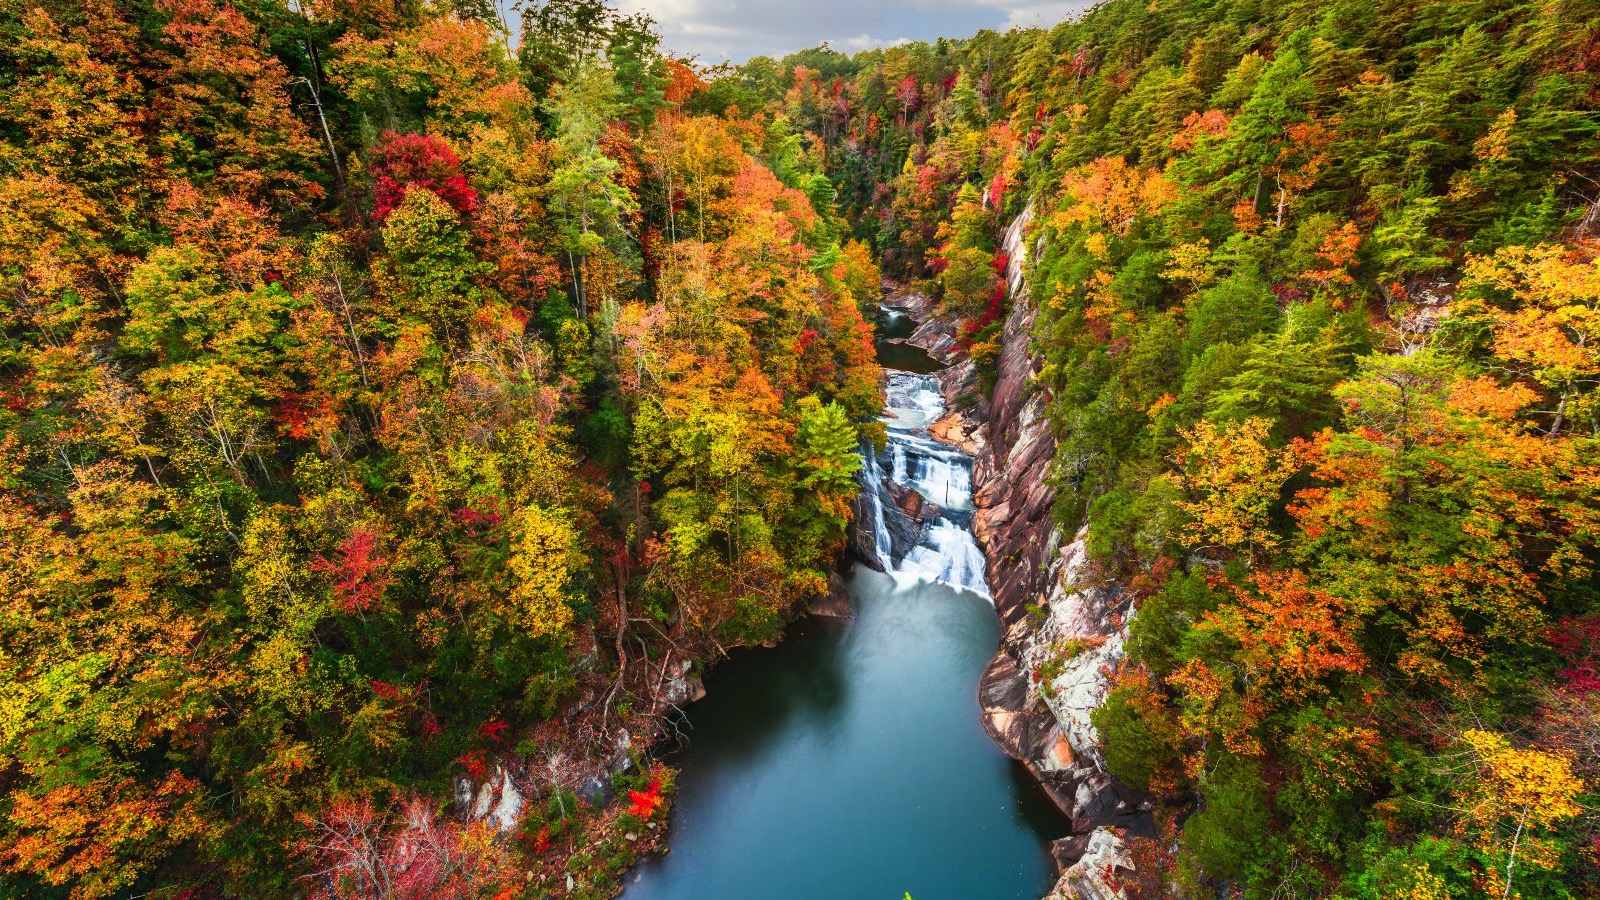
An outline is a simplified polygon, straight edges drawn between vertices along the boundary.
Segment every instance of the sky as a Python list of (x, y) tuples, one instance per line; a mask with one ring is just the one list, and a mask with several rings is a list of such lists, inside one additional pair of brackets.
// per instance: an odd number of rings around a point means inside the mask
[(807, 0), (618, 0), (617, 5), (626, 12), (647, 11), (659, 24), (665, 48), (680, 55), (697, 54), (703, 63), (742, 62), (755, 55), (779, 56), (825, 42), (846, 53), (913, 40), (931, 40), (938, 37), (962, 38), (988, 28), (1002, 31), (1013, 26), (1052, 25), (1091, 5), (1091, 0)]

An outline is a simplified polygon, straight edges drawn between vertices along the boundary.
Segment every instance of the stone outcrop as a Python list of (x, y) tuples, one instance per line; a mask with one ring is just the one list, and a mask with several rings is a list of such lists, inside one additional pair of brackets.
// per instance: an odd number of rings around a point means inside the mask
[(1130, 872), (1133, 868), (1121, 839), (1110, 828), (1098, 827), (1087, 837), (1083, 851), (1077, 860), (1066, 867), (1056, 886), (1046, 900), (1119, 900), (1123, 895), (1114, 884), (1117, 872)]
[(524, 792), (518, 787), (514, 774), (504, 766), (498, 764), (492, 773), (479, 784), (466, 777), (455, 778), (454, 797), (458, 809), (468, 820), (486, 822), (502, 833), (510, 832), (520, 820), (526, 802)]
[(706, 691), (700, 676), (693, 671), (693, 663), (687, 659), (678, 664), (676, 674), (663, 682), (658, 692), (662, 701), (672, 707), (680, 707), (697, 701), (706, 697)]
[(936, 360), (947, 365), (956, 361), (960, 354), (957, 344), (955, 326), (948, 321), (943, 319), (932, 319), (922, 323), (904, 342), (923, 350)]
[(941, 389), (952, 412), (929, 432), (974, 454), (975, 533), (987, 559), (989, 583), (1003, 629), (1002, 648), (985, 672), (979, 692), (987, 731), (1006, 752), (1023, 763), (1072, 821), (1071, 834), (1054, 844), (1053, 853), (1065, 871), (1051, 898), (1107, 900), (1118, 895), (1107, 879), (1117, 867), (1127, 867), (1121, 834), (1148, 831), (1148, 819), (1137, 799), (1108, 776), (1090, 717), (1108, 692), (1110, 674), (1123, 655), (1126, 621), (1132, 614), (1116, 585), (1082, 585), (1087, 561), (1083, 533), (1066, 540), (1051, 516), (1056, 495), (1049, 478), (1056, 443), (1047, 418), (1046, 397), (1032, 384), (1038, 363), (1029, 350), (1035, 315), (1026, 291), (1027, 230), (1033, 216), (1030, 206), (1006, 232), (1012, 305), (1004, 326), (994, 390), (982, 399), (971, 363), (956, 364), (941, 375)]
[(886, 307), (904, 312), (917, 322), (922, 323), (933, 319), (937, 310), (937, 300), (925, 294), (894, 283), (885, 283), (886, 292), (881, 304)]
[(806, 611), (810, 615), (828, 618), (848, 619), (854, 616), (844, 576), (837, 571), (829, 575), (827, 592), (813, 599), (807, 606)]

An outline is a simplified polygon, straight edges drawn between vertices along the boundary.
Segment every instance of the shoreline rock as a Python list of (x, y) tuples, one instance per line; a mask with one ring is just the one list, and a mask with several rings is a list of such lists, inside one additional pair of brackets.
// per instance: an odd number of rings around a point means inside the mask
[(846, 619), (854, 619), (854, 612), (848, 594), (847, 586), (841, 573), (835, 572), (830, 574), (828, 581), (828, 591), (811, 601), (808, 605), (806, 611), (809, 615), (827, 618)]

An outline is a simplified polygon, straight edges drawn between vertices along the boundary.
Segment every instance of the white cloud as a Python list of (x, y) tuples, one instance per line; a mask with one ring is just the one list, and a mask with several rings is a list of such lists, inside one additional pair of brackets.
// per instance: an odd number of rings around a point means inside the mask
[(849, 37), (837, 42), (837, 46), (850, 51), (858, 51), (876, 48), (892, 47), (912, 43), (912, 39), (904, 37), (892, 39), (882, 39), (866, 34), (862, 34), (853, 37)]
[[(658, 21), (667, 48), (681, 54), (698, 54), (704, 61), (742, 61), (754, 55), (779, 56), (827, 41), (841, 49), (851, 51), (939, 37), (963, 38), (981, 29), (1051, 25), (1092, 5), (1090, 0), (889, 0), (880, 3), (869, 0), (619, 0), (619, 7), (628, 12), (645, 11)], [(892, 39), (877, 37), (884, 34), (900, 35)]]

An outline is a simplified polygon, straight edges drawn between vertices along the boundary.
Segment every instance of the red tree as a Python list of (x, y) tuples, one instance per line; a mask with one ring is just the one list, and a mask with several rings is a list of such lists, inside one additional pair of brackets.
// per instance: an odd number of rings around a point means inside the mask
[(319, 556), (311, 564), (312, 571), (334, 575), (338, 608), (344, 612), (364, 612), (380, 598), (390, 581), (387, 571), (388, 560), (378, 554), (379, 535), (373, 528), (360, 525), (340, 544), (337, 562)]
[(373, 213), (374, 220), (382, 222), (402, 203), (407, 192), (416, 187), (429, 189), (462, 215), (472, 215), (478, 207), (478, 194), (470, 185), (462, 171), (460, 159), (447, 142), (436, 136), (424, 134), (400, 134), (386, 130), (375, 149), (372, 170), (376, 178), (375, 189), (376, 201)]

